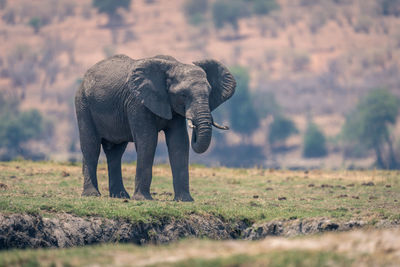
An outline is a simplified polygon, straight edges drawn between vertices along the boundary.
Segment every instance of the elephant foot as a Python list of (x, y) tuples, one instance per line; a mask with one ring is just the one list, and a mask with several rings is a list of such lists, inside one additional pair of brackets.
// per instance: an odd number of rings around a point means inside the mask
[(98, 197), (102, 195), (100, 193), (97, 189), (93, 188), (89, 188), (91, 189), (84, 189), (81, 195), (82, 196), (94, 196)]
[(136, 200), (153, 200), (152, 195), (151, 197), (150, 193), (147, 193), (135, 192), (133, 196), (133, 199)]
[(190, 193), (184, 193), (180, 194), (175, 194), (174, 201), (181, 202), (179, 201), (186, 202), (192, 202), (195, 200), (191, 197)]
[(122, 191), (121, 191), (115, 193), (111, 193), (110, 191), (110, 197), (115, 198), (117, 198), (130, 199), (130, 195), (124, 190)]

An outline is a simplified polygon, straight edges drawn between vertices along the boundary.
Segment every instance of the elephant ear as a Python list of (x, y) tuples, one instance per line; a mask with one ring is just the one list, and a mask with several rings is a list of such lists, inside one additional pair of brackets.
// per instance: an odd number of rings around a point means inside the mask
[(167, 79), (166, 73), (167, 63), (165, 60), (159, 59), (146, 59), (134, 66), (128, 82), (130, 88), (133, 92), (148, 109), (158, 116), (168, 120), (172, 119), (172, 113), (170, 104), (166, 79)]
[(200, 67), (205, 71), (207, 75), (207, 79), (212, 88), (209, 98), (209, 103), (211, 111), (217, 108), (221, 104), (232, 96), (235, 92), (236, 82), (233, 76), (229, 71), (226, 66), (219, 62), (212, 59), (203, 60), (194, 62), (192, 63)]

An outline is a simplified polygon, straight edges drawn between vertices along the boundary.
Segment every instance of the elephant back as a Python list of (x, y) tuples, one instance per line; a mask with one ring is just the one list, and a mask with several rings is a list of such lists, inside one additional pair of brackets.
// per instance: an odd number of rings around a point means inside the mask
[(83, 87), (85, 95), (90, 102), (105, 102), (115, 98), (115, 94), (122, 92), (129, 78), (130, 71), (135, 61), (127, 56), (123, 55), (116, 55), (99, 62), (90, 68), (86, 73), (83, 80)]

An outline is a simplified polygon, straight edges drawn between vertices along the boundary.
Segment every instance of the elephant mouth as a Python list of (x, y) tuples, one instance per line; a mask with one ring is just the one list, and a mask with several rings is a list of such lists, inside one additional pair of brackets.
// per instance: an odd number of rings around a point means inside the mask
[[(229, 126), (227, 126), (221, 125), (217, 123), (212, 119), (212, 121), (211, 125), (218, 129), (224, 130), (228, 130), (230, 129)], [(188, 125), (191, 129), (195, 129), (196, 127), (197, 126), (193, 125), (193, 121), (191, 119), (187, 119), (188, 123)]]

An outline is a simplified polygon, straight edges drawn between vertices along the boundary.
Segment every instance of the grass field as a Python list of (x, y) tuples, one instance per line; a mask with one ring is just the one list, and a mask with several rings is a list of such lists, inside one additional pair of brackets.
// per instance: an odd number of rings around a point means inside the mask
[[(81, 167), (65, 164), (48, 162), (40, 163), (21, 161), (0, 164), (0, 213), (30, 213), (48, 216), (60, 212), (70, 213), (80, 216), (97, 216), (109, 218), (124, 218), (134, 222), (139, 221), (150, 222), (172, 217), (181, 218), (188, 214), (208, 214), (218, 216), (226, 220), (247, 220), (251, 222), (262, 222), (277, 219), (295, 219), (319, 217), (334, 218), (338, 220), (360, 219), (370, 223), (383, 219), (395, 220), (400, 218), (400, 171), (322, 171), (318, 170), (300, 171), (249, 169), (208, 168), (201, 166), (191, 166), (190, 170), (192, 195), (196, 201), (192, 203), (178, 203), (173, 201), (172, 179), (169, 166), (165, 165), (155, 166), (153, 170), (153, 181), (151, 189), (155, 201), (141, 201), (114, 199), (108, 197), (108, 184), (107, 169), (105, 165), (100, 165), (98, 169), (99, 185), (102, 197), (80, 197), (82, 186)], [(124, 183), (129, 193), (133, 193), (135, 164), (125, 164), (123, 168)]]
[[(246, 251), (239, 253), (230, 251), (230, 245), (219, 242), (213, 243), (209, 241), (197, 242), (184, 241), (178, 244), (165, 247), (137, 247), (130, 245), (121, 245), (115, 246), (109, 245), (59, 250), (19, 251), (14, 251), (6, 253), (0, 253), (5, 258), (0, 261), (0, 266), (6, 266), (10, 265), (19, 266), (83, 266), (91, 265), (114, 266), (127, 266), (131, 265), (140, 266), (185, 266), (189, 267), (194, 266), (247, 266), (266, 266), (267, 264), (273, 266), (287, 266), (290, 264), (293, 266), (322, 266), (322, 264), (333, 263), (338, 265), (345, 266), (353, 261), (350, 257), (333, 252), (300, 250), (277, 250), (266, 253), (249, 253)], [(190, 253), (184, 247), (190, 245), (192, 249)], [(173, 251), (179, 251), (185, 255), (178, 255)], [(200, 256), (202, 251), (206, 257)], [(224, 246), (217, 249), (216, 245)], [(210, 248), (218, 250), (213, 252)], [(243, 243), (239, 246), (247, 245)]]
[[(79, 216), (95, 216), (113, 219), (125, 219), (131, 222), (159, 222), (167, 220), (184, 218), (189, 215), (216, 216), (227, 222), (247, 221), (251, 223), (260, 223), (276, 220), (310, 219), (323, 217), (337, 221), (362, 220), (374, 229), (374, 224), (382, 220), (394, 221), (400, 219), (400, 171), (324, 171), (318, 170), (302, 171), (251, 169), (210, 168), (195, 165), (190, 167), (191, 189), (195, 202), (191, 203), (174, 202), (170, 168), (166, 165), (154, 166), (153, 173), (152, 193), (155, 201), (139, 201), (108, 198), (107, 166), (101, 164), (98, 169), (99, 185), (102, 197), (81, 197), (82, 183), (81, 166), (64, 163), (16, 161), (7, 163), (0, 163), (0, 214), (18, 213), (39, 215), (52, 218), (58, 213), (67, 213)], [(361, 263), (366, 266), (384, 265), (393, 266), (400, 258), (400, 247), (386, 247), (381, 244), (400, 244), (400, 232), (397, 228), (392, 233), (379, 230), (360, 231), (359, 236), (353, 232), (336, 234), (332, 233), (309, 237), (305, 236), (292, 239), (282, 238), (269, 238), (256, 242), (238, 241), (184, 240), (173, 244), (158, 246), (153, 245), (139, 246), (128, 244), (110, 244), (64, 249), (13, 250), (0, 252), (0, 266), (80, 266), (85, 265), (116, 266), (269, 266), (357, 266)], [(129, 194), (133, 193), (135, 164), (124, 164), (123, 169), (124, 182)]]
[(189, 267), (196, 266), (292, 266), (300, 267), (339, 266), (396, 266), (400, 260), (400, 228), (388, 230), (377, 230), (330, 233), (316, 236), (295, 238), (289, 238), (275, 237), (253, 242), (245, 241), (231, 241), (185, 240), (165, 246), (138, 246), (127, 244), (114, 244), (80, 247), (82, 248), (58, 249), (18, 250), (0, 252), (0, 266), (185, 266)]

